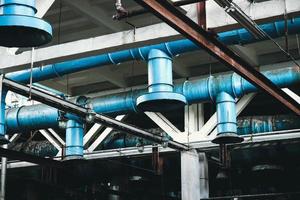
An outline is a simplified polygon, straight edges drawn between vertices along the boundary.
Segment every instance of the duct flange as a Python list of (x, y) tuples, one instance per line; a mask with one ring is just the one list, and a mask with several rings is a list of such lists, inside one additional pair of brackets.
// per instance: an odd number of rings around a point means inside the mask
[(34, 16), (37, 11), (35, 7), (35, 0), (1, 0), (0, 6), (2, 13), (0, 16), (0, 45), (7, 47), (33, 47), (40, 46), (46, 44), (51, 41), (52, 37), (52, 28), (50, 24), (41, 19)]
[(186, 98), (182, 94), (174, 93), (173, 90), (172, 62), (172, 59), (164, 52), (160, 50), (156, 49), (152, 49), (149, 53), (148, 58), (148, 93), (141, 96), (137, 98), (137, 106), (138, 110), (143, 111), (149, 111), (156, 112), (164, 110), (170, 110), (175, 108), (184, 106), (186, 103)]

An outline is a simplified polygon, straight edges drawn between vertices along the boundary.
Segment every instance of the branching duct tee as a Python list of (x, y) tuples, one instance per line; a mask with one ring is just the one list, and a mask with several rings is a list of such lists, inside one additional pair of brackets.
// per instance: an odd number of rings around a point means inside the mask
[(40, 46), (47, 43), (51, 41), (52, 37), (52, 28), (50, 24), (41, 19), (35, 17), (37, 10), (35, 7), (35, 0), (1, 0), (0, 3), (0, 45), (8, 47), (33, 47)]

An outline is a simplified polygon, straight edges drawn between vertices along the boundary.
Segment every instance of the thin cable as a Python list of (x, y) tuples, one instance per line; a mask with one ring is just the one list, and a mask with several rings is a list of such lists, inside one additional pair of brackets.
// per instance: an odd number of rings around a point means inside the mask
[(33, 46), (31, 53), (31, 60), (30, 75), (30, 79), (29, 92), (29, 96), (28, 101), (31, 101), (32, 99), (32, 92), (33, 78), (33, 74), (34, 58), (34, 52), (35, 54), (34, 50), (35, 50)]
[(298, 55), (300, 56), (300, 50), (299, 37), (297, 33), (296, 35), (296, 39), (298, 51)]

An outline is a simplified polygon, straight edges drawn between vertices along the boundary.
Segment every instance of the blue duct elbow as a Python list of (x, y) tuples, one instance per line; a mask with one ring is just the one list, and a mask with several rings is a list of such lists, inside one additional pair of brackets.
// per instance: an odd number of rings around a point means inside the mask
[(81, 159), (83, 158), (83, 141), (84, 129), (83, 124), (78, 122), (74, 120), (68, 120), (67, 124), (66, 133), (66, 150), (65, 154), (66, 156), (66, 160)]

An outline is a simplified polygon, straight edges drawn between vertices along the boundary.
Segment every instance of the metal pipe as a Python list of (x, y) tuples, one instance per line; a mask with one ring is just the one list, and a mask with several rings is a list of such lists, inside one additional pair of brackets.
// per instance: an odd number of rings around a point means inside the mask
[(218, 119), (217, 128), (217, 132), (218, 132), (216, 137), (212, 142), (214, 143), (221, 144), (238, 143), (243, 141), (243, 139), (237, 135), (237, 126), (236, 103), (235, 99), (232, 96), (225, 92), (221, 92), (217, 95), (216, 99), (217, 109), (217, 121)]
[(83, 124), (74, 120), (68, 120), (67, 124), (66, 133), (66, 150), (65, 154), (66, 156), (66, 160), (81, 159), (83, 158), (83, 143), (84, 129)]
[(148, 93), (142, 95), (137, 98), (137, 107), (139, 111), (148, 111), (157, 112), (168, 109), (170, 110), (180, 106), (184, 106), (186, 103), (186, 99), (182, 94), (174, 93), (173, 90), (174, 86), (173, 86), (172, 63), (172, 58), (168, 56), (165, 52), (157, 49), (153, 49), (149, 52), (148, 59)]
[[(174, 41), (132, 49), (131, 49), (114, 52), (90, 57), (82, 58), (55, 64), (34, 68), (32, 74), (33, 82), (37, 82), (57, 77), (60, 77), (64, 75), (97, 67), (112, 64), (116, 64), (132, 60), (146, 60), (151, 49), (158, 49), (164, 51), (171, 57), (179, 54), (199, 50), (199, 47), (191, 41), (187, 39)], [(257, 41), (246, 29), (237, 29), (235, 30), (229, 31), (218, 34), (218, 39), (226, 45), (239, 44), (246, 44)], [(273, 38), (279, 37), (284, 35), (285, 25), (285, 21), (279, 21), (260, 25), (260, 27)], [(31, 73), (30, 69), (6, 74), (6, 77), (15, 81), (26, 83), (30, 80)], [(288, 21), (289, 34), (295, 34), (300, 32), (300, 17)]]
[[(1, 157), (1, 181), (0, 196), (0, 200), (5, 200), (6, 186), (6, 180), (7, 172), (6, 174), (7, 168), (7, 158), (5, 157)], [(2, 148), (7, 149), (8, 147), (7, 143), (6, 145), (5, 143), (2, 147)], [(5, 137), (8, 141), (8, 136), (6, 135), (5, 136)]]
[(35, 5), (35, 0), (0, 0), (1, 13), (0, 18), (0, 45), (8, 47), (31, 47), (40, 46), (45, 44), (51, 41), (52, 37), (52, 28), (50, 24), (34, 16), (37, 12)]
[[(203, 102), (215, 101), (216, 96), (221, 92), (225, 92), (235, 98), (238, 98), (248, 93), (254, 92), (258, 92), (258, 89), (240, 76), (234, 73), (233, 74), (221, 75), (216, 77), (210, 76), (207, 78), (191, 81), (185, 81), (184, 83), (176, 84), (174, 88), (174, 92), (181, 94), (185, 96), (188, 104), (198, 103)], [(134, 90), (126, 92), (95, 98), (89, 100), (90, 107), (97, 113), (110, 113), (121, 114), (131, 112), (137, 112), (136, 99), (141, 95), (146, 93), (146, 90)], [(284, 87), (295, 84), (300, 82), (300, 69), (297, 67), (293, 67), (289, 68), (281, 69), (262, 72), (266, 77), (279, 87)]]
[[(226, 75), (221, 75), (216, 77), (212, 76), (192, 81), (188, 81), (175, 85), (174, 92), (184, 95), (186, 97), (188, 104), (203, 102), (214, 101), (217, 94), (223, 91), (236, 98), (243, 96), (245, 94), (258, 91), (255, 87), (236, 74), (228, 74)], [(41, 104), (39, 105), (27, 106), (9, 109), (6, 113), (6, 126), (9, 134), (26, 130), (53, 128), (57, 128), (61, 114), (57, 109)], [(121, 114), (133, 112), (138, 112), (136, 104), (136, 99), (143, 94), (147, 94), (147, 90), (142, 89), (99, 97), (88, 100), (88, 106), (92, 108), (94, 112), (98, 113)], [(263, 74), (280, 87), (284, 87), (298, 83), (300, 83), (300, 69), (297, 67), (288, 68), (268, 71), (263, 72)]]

